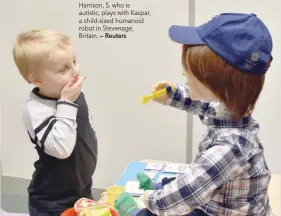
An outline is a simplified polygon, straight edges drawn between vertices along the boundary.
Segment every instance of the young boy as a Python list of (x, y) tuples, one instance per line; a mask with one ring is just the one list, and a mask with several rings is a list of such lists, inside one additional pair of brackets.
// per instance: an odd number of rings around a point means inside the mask
[(92, 176), (95, 170), (97, 161), (97, 142), (95, 132), (91, 126), (88, 107), (84, 95), (81, 91), (82, 83), (84, 78), (80, 76), (79, 66), (76, 61), (75, 53), (70, 40), (66, 35), (50, 30), (37, 30), (35, 29), (21, 33), (18, 37), (13, 50), (13, 54), (14, 60), (21, 74), (25, 80), (35, 86), (26, 102), (23, 117), (28, 134), (38, 153), (39, 159), (34, 163), (35, 171), (28, 189), (29, 197), (29, 210), (31, 216), (50, 215), (59, 216), (66, 209), (72, 207), (77, 200), (83, 197), (91, 198)]
[(140, 209), (129, 194), (125, 193), (116, 201), (115, 205), (121, 216), (128, 215), (211, 215), (216, 216), (221, 215), (241, 216), (245, 215), (260, 216), (269, 215), (270, 209), (267, 191), (270, 180), (270, 172), (264, 159), (263, 148), (258, 137), (259, 124), (251, 117), (255, 105), (263, 86), (265, 74), (269, 67), (271, 61), (272, 41), (269, 31), (259, 18), (253, 14), (221, 14), (205, 24), (197, 27), (172, 26), (169, 31), (171, 40), (183, 44), (182, 61), (184, 69), (184, 74), (187, 78), (187, 85), (178, 85), (173, 91), (168, 82), (159, 82), (155, 87), (155, 91), (167, 87), (169, 95), (158, 99), (158, 102), (187, 111), (199, 116), (200, 120), (207, 126), (207, 131), (199, 146), (199, 151), (195, 159), (189, 166), (185, 173), (174, 179), (166, 179), (160, 184), (154, 184), (147, 176), (142, 173), (138, 175), (141, 188), (145, 188), (144, 202), (147, 208)]

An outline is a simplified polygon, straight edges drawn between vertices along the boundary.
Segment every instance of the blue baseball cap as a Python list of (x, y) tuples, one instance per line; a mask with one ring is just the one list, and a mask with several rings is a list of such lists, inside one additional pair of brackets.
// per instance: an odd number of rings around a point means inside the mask
[(268, 64), (272, 59), (272, 38), (266, 26), (255, 14), (233, 13), (223, 13), (214, 17), (208, 22), (197, 27), (172, 25), (169, 30), (169, 35), (172, 40), (179, 43), (189, 45), (206, 45), (218, 55), (230, 64), (239, 69), (246, 72), (256, 74), (265, 74), (268, 69), (270, 64)]

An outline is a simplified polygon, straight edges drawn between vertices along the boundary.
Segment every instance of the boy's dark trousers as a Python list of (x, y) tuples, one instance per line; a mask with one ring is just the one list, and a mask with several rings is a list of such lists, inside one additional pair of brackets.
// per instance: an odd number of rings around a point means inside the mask
[[(64, 212), (40, 212), (35, 208), (30, 205), (29, 206), (29, 215), (32, 216), (62, 216), (60, 215)], [(94, 200), (94, 198), (92, 194), (91, 193), (89, 199)]]
[(48, 213), (50, 212), (44, 213), (46, 212), (38, 212), (36, 208), (34, 208), (29, 205), (29, 215), (32, 216), (61, 216), (62, 212), (56, 212)]

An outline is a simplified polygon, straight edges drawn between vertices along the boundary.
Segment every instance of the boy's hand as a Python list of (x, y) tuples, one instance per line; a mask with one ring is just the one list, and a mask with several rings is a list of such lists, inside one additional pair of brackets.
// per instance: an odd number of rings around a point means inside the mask
[(62, 90), (61, 93), (61, 99), (67, 100), (73, 102), (77, 99), (81, 92), (82, 84), (83, 80), (84, 82), (85, 77), (77, 76), (68, 81), (68, 82)]
[(121, 194), (119, 198), (115, 201), (115, 205), (114, 206), (115, 208), (118, 212), (120, 216), (129, 216), (136, 215), (136, 213), (140, 210), (137, 204), (134, 199), (129, 193), (125, 192)]
[[(153, 91), (152, 91), (153, 93), (160, 90), (165, 88), (170, 85), (170, 83), (166, 81), (160, 81), (153, 86)], [(166, 104), (168, 100), (169, 96), (168, 95), (164, 95), (164, 96), (159, 97), (153, 100), (161, 104)]]

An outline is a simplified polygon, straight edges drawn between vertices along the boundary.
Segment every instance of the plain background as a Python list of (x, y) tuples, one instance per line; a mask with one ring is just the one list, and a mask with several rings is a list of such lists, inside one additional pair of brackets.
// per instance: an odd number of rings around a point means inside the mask
[[(157, 81), (163, 79), (176, 83), (181, 83), (185, 79), (181, 76), (182, 70), (180, 62), (181, 52), (181, 46), (172, 42), (168, 37), (168, 27), (173, 24), (189, 24), (189, 2), (185, 0), (177, 0), (177, 4), (171, 0), (129, 1), (134, 8), (148, 8), (153, 13), (151, 17), (146, 18), (145, 24), (136, 27), (136, 31), (124, 40), (84, 40), (78, 39), (78, 1), (32, 0), (19, 1), (10, 0), (5, 2), (5, 7), (1, 7), (1, 20), (4, 32), (1, 36), (0, 44), (1, 50), (1, 62), (0, 67), (2, 75), (1, 82), (1, 141), (2, 175), (30, 179), (34, 169), (33, 164), (37, 157), (34, 147), (29, 141), (22, 120), (22, 108), (31, 88), (19, 74), (12, 58), (12, 47), (18, 33), (27, 29), (36, 27), (49, 28), (63, 32), (69, 35), (73, 41), (81, 67), (81, 72), (87, 76), (84, 86), (84, 90), (93, 116), (93, 122), (99, 141), (99, 155), (97, 169), (93, 177), (95, 188), (105, 188), (115, 183), (128, 162), (144, 158), (165, 160), (177, 162), (184, 162), (188, 160), (187, 155), (189, 150), (193, 152), (193, 158), (196, 155), (198, 144), (206, 128), (199, 122), (198, 117), (190, 118), (185, 112), (151, 103), (145, 106), (141, 106), (138, 100), (141, 95), (149, 93), (152, 85)], [(274, 60), (266, 78), (265, 87), (259, 100), (254, 115), (260, 124), (260, 137), (265, 149), (266, 158), (272, 171), (281, 173), (280, 163), (274, 162), (279, 160), (281, 149), (281, 139), (280, 112), (281, 100), (279, 87), (281, 66), (280, 57), (281, 43), (280, 22), (281, 6), (279, 0), (262, 1), (258, 2), (253, 0), (244, 1), (202, 0), (195, 0), (195, 24), (198, 25), (210, 20), (212, 16), (222, 12), (252, 12), (257, 14), (267, 25), (272, 35), (274, 44), (273, 56)], [(193, 137), (192, 142), (187, 142), (189, 137)], [(193, 124), (192, 130), (187, 130)]]

